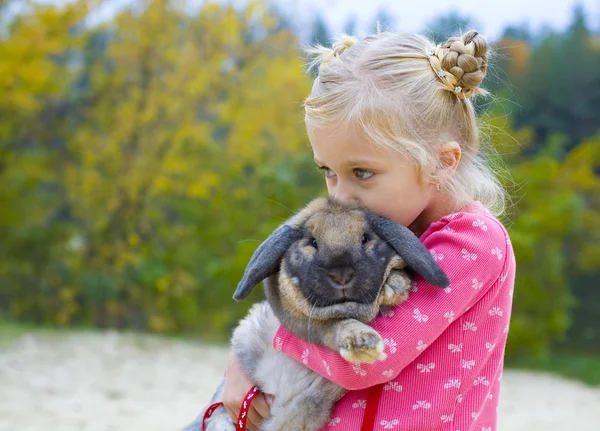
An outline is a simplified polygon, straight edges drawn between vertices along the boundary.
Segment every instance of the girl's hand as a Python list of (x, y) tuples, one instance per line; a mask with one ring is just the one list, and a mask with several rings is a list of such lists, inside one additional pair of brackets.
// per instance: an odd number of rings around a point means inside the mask
[[(238, 415), (243, 401), (248, 391), (254, 384), (248, 378), (241, 369), (237, 358), (232, 351), (230, 353), (226, 365), (223, 398), (223, 403), (231, 418), (233, 423), (237, 423)], [(248, 413), (247, 431), (260, 431), (261, 423), (270, 416), (270, 405), (273, 399), (272, 395), (261, 393), (252, 400)]]

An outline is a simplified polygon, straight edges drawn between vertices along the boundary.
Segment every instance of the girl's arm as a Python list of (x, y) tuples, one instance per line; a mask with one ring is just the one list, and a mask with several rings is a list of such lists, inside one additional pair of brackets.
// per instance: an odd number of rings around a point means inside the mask
[(381, 315), (371, 322), (372, 327), (377, 330), (385, 341), (386, 359), (372, 364), (353, 364), (346, 361), (336, 352), (315, 344), (310, 343), (294, 335), (282, 325), (273, 338), (273, 346), (333, 382), (349, 390), (357, 390), (389, 381), (399, 374), (401, 370), (418, 357), (424, 347), (432, 343), (446, 328), (479, 300), (501, 276), (505, 269), (509, 249), (507, 236), (502, 225), (494, 219), (482, 213), (460, 213), (450, 220), (437, 222), (428, 233), (421, 238), (424, 244), (451, 280), (449, 288), (443, 289), (430, 285), (420, 277), (416, 282), (416, 290), (410, 294), (408, 299), (385, 315)]

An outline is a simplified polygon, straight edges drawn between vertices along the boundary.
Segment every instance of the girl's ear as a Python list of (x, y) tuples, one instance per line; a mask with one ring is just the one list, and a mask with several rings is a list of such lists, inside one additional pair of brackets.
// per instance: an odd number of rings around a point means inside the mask
[(462, 155), (462, 151), (460, 145), (455, 141), (448, 141), (439, 146), (436, 152), (439, 162), (440, 167), (435, 174), (437, 181), (443, 183), (454, 173), (458, 166)]

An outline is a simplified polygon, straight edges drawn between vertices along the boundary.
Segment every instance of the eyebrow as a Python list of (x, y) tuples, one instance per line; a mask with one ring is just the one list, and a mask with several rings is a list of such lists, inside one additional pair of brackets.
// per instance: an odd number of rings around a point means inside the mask
[[(379, 162), (374, 160), (362, 159), (353, 159), (355, 160), (350, 160), (346, 161), (345, 165), (355, 167), (365, 166), (372, 165), (380, 166), (382, 164)], [(322, 166), (327, 164), (321, 162), (315, 157), (314, 159), (315, 163)]]

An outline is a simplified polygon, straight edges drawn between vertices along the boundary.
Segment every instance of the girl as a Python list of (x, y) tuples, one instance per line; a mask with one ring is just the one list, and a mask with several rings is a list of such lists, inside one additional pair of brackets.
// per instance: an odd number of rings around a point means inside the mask
[[(418, 278), (408, 300), (372, 322), (385, 340), (387, 359), (370, 364), (357, 365), (346, 362), (334, 351), (303, 341), (281, 326), (273, 340), (273, 346), (348, 390), (336, 405), (326, 429), (360, 430), (368, 402), (377, 406), (373, 429), (470, 431), (492, 431), (497, 429), (497, 413), (505, 347), (510, 317), (515, 273), (515, 261), (507, 231), (494, 215), (502, 211), (504, 198), (501, 186), (480, 155), (480, 140), (471, 96), (484, 93), (479, 87), (487, 69), (488, 49), (486, 39), (474, 31), (452, 38), (439, 47), (426, 38), (413, 34), (379, 33), (358, 41), (346, 36), (330, 49), (320, 47), (314, 50), (319, 71), (305, 106), (305, 121), (316, 164), (324, 171), (328, 192), (338, 198), (359, 200), (373, 212), (412, 228), (450, 278), (452, 284), (443, 291)], [(230, 356), (226, 370), (224, 402), (234, 422), (246, 391), (253, 385), (241, 372), (234, 356)], [(258, 430), (262, 418), (269, 416), (268, 399), (260, 396), (251, 404), (249, 430)]]

